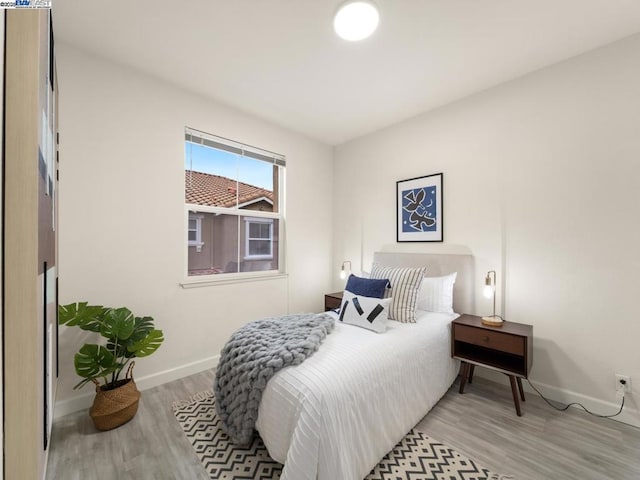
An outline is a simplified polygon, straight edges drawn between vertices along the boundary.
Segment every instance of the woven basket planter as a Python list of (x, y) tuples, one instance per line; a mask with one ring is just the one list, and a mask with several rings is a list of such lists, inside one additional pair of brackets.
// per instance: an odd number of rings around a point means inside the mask
[(89, 413), (97, 430), (103, 431), (110, 430), (120, 426), (129, 421), (134, 417), (138, 409), (139, 399), (141, 395), (137, 388), (132, 376), (132, 370), (135, 362), (132, 362), (128, 369), (125, 379), (119, 381), (117, 387), (109, 390), (103, 390), (104, 386), (100, 386), (98, 382), (94, 380), (96, 387), (96, 395), (92, 406)]

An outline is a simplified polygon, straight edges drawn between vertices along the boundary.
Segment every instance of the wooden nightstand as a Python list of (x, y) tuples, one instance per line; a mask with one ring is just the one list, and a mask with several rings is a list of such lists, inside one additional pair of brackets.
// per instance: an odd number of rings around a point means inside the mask
[(342, 301), (343, 291), (334, 293), (325, 294), (324, 306), (326, 312), (327, 311), (332, 310), (340, 307)]
[(519, 399), (525, 401), (521, 380), (528, 377), (532, 364), (533, 336), (533, 327), (529, 325), (505, 321), (501, 327), (492, 327), (481, 324), (481, 317), (465, 314), (452, 321), (452, 357), (462, 361), (461, 370), (461, 379), (459, 392), (463, 393), (466, 382), (472, 383), (473, 371), (476, 365), (492, 369), (505, 374), (509, 377), (515, 406), (518, 416), (522, 416)]

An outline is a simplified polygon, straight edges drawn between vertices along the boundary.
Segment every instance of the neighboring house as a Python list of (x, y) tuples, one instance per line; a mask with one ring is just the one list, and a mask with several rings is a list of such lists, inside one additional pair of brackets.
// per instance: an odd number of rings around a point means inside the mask
[(193, 275), (272, 270), (278, 268), (278, 230), (274, 224), (277, 220), (253, 216), (249, 212), (254, 211), (274, 212), (274, 193), (268, 190), (221, 176), (189, 170), (185, 170), (185, 204), (227, 208), (237, 208), (248, 211), (246, 215), (239, 216), (199, 211), (195, 208), (189, 212), (188, 238), (188, 275)]

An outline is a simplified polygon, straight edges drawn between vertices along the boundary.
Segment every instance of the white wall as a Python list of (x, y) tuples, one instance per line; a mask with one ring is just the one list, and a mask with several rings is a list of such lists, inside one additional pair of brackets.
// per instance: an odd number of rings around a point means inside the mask
[[(395, 181), (438, 172), (444, 172), (445, 245), (413, 244), (412, 249), (444, 250), (455, 244), (466, 244), (476, 257), (478, 291), (477, 314), (490, 312), (490, 304), (481, 297), (482, 277), (488, 269), (496, 269), (503, 283), (507, 319), (534, 325), (534, 362), (532, 377), (552, 399), (581, 401), (603, 413), (613, 413), (618, 405), (614, 391), (614, 373), (631, 374), (636, 398), (640, 394), (640, 323), (636, 313), (640, 268), (640, 36), (637, 35), (338, 147), (334, 158), (334, 266), (344, 259), (363, 258), (368, 267), (372, 252), (395, 241)], [(636, 399), (627, 399), (623, 420), (640, 426)]]
[[(111, 306), (128, 306), (136, 315), (151, 315), (165, 334), (165, 343), (153, 356), (138, 360), (134, 373), (145, 387), (214, 365), (216, 356), (233, 330), (252, 319), (301, 311), (320, 311), (331, 282), (331, 243), (332, 151), (330, 147), (187, 92), (130, 69), (92, 57), (66, 44), (57, 45), (60, 98), (60, 302), (84, 301)], [(280, 153), (287, 156), (286, 189), (286, 226), (288, 278), (190, 289), (181, 289), (184, 268), (184, 130), (185, 125)], [(72, 357), (87, 336), (75, 329), (60, 329), (60, 375), (56, 411), (58, 416), (88, 405), (93, 395), (89, 386), (79, 392), (70, 390), (79, 379), (74, 372)]]

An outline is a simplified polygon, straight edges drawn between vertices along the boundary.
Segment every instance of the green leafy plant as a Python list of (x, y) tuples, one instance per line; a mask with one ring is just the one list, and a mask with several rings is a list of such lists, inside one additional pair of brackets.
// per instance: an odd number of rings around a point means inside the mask
[(59, 325), (76, 326), (84, 330), (98, 333), (107, 340), (104, 344), (84, 344), (74, 356), (74, 362), (76, 373), (84, 379), (76, 385), (74, 389), (80, 388), (89, 382), (99, 383), (97, 379), (102, 378), (104, 383), (101, 389), (106, 390), (115, 388), (123, 384), (127, 379), (119, 379), (122, 372), (127, 366), (132, 358), (149, 356), (159, 348), (164, 339), (162, 331), (154, 328), (152, 317), (135, 317), (128, 308), (113, 308), (91, 305), (86, 302), (80, 302), (59, 306)]

